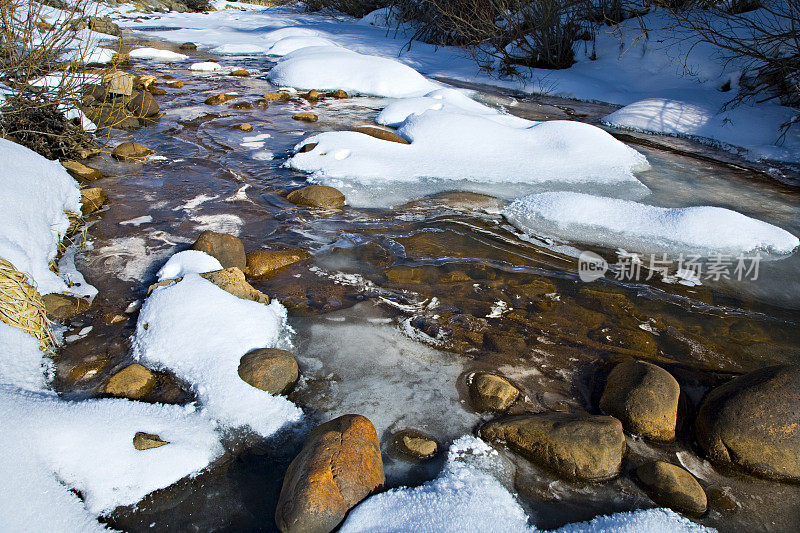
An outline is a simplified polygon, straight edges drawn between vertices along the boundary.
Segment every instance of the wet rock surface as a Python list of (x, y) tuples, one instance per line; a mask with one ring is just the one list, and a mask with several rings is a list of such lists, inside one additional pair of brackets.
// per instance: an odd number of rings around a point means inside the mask
[(484, 373), (478, 373), (471, 377), (470, 384), (470, 399), (473, 406), (476, 410), (481, 411), (502, 412), (508, 409), (520, 395), (520, 391), (504, 377), (492, 374)]
[(342, 207), (345, 202), (345, 195), (333, 187), (318, 185), (309, 185), (291, 192), (287, 196), (287, 200), (290, 202), (300, 206), (319, 208), (335, 208)]
[(265, 278), (276, 273), (285, 267), (303, 260), (309, 258), (309, 253), (304, 250), (258, 250), (247, 254), (246, 259), (246, 272), (248, 276), (255, 278)]
[(217, 259), (224, 268), (235, 267), (243, 271), (247, 269), (247, 258), (245, 252), (244, 246), (240, 239), (232, 235), (209, 230), (200, 234), (196, 241), (192, 244), (191, 249), (201, 251), (206, 253)]
[(707, 499), (705, 491), (691, 473), (676, 465), (660, 461), (655, 461), (640, 466), (636, 471), (636, 475), (656, 503), (670, 508), (676, 511), (695, 516), (701, 516), (707, 509)]
[(297, 362), (293, 354), (285, 350), (268, 348), (251, 351), (242, 356), (238, 368), (238, 373), (242, 380), (255, 387), (275, 395), (288, 394), (296, 383), (299, 377), (299, 370)]

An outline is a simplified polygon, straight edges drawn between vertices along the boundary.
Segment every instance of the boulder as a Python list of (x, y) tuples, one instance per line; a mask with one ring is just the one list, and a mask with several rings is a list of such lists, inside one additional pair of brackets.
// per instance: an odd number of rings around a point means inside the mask
[(122, 30), (118, 25), (112, 22), (111, 18), (107, 16), (103, 17), (90, 16), (88, 20), (88, 27), (93, 31), (109, 35), (117, 36), (118, 37), (122, 35)]
[(280, 91), (264, 94), (263, 97), (265, 100), (269, 101), (288, 102), (291, 98), (291, 94), (285, 91)]
[(168, 87), (173, 88), (180, 89), (184, 87), (184, 82), (179, 80), (178, 80), (168, 84)]
[(310, 112), (300, 112), (293, 115), (292, 118), (297, 121), (308, 122), (315, 122), (318, 120), (318, 116), (314, 113)]
[(102, 173), (98, 170), (73, 160), (60, 161), (62, 165), (71, 176), (80, 182), (90, 182), (102, 178)]
[(343, 90), (339, 89), (328, 93), (325, 95), (338, 99), (345, 99), (349, 97), (347, 92)]
[(154, 153), (152, 149), (146, 147), (138, 143), (132, 142), (123, 142), (112, 150), (112, 156), (120, 160), (137, 160), (142, 159)]
[(215, 95), (210, 96), (205, 99), (205, 104), (212, 105), (216, 105), (224, 103), (234, 99), (238, 97), (238, 95), (230, 94), (221, 94)]
[(281, 395), (288, 394), (296, 383), (299, 377), (299, 370), (297, 362), (292, 353), (285, 350), (266, 348), (251, 351), (241, 357), (238, 369), (238, 374), (242, 380), (254, 387), (274, 395)]
[(276, 512), (276, 524), (283, 533), (327, 533), (336, 528), (344, 518), (347, 512), (385, 482), (380, 446), (374, 426), (367, 418), (359, 415), (344, 415), (319, 426), (310, 433), (302, 449), (289, 466), (284, 478)]
[(46, 315), (49, 319), (64, 322), (68, 321), (80, 313), (89, 309), (91, 303), (87, 300), (73, 295), (52, 293), (43, 295), (41, 298), (45, 308)]
[(471, 377), (469, 384), (469, 389), (471, 404), (478, 411), (485, 411), (502, 412), (506, 410), (515, 402), (519, 395), (519, 390), (505, 378), (500, 376), (488, 373), (477, 373)]
[(248, 77), (251, 75), (249, 71), (244, 69), (237, 69), (232, 71), (228, 74), (231, 76), (242, 77)]
[(378, 139), (403, 144), (410, 144), (410, 142), (402, 137), (391, 131), (382, 128), (366, 125), (355, 127), (352, 131), (361, 133)]
[(136, 432), (133, 438), (133, 445), (135, 449), (141, 451), (160, 447), (170, 443), (161, 439), (158, 435), (142, 432)]
[(191, 247), (192, 250), (197, 250), (205, 252), (218, 260), (223, 268), (236, 267), (243, 271), (246, 269), (247, 262), (243, 244), (240, 239), (230, 234), (220, 233), (208, 230), (202, 233)]
[(309, 90), (304, 96), (304, 98), (310, 102), (316, 102), (318, 101), (320, 97), (320, 93), (316, 90)]
[(287, 195), (287, 200), (296, 205), (308, 207), (325, 208), (335, 208), (342, 207), (345, 202), (345, 195), (338, 190), (332, 187), (320, 185), (309, 185), (293, 191)]
[(89, 188), (81, 189), (81, 211), (83, 215), (88, 215), (100, 209), (108, 200), (107, 194), (99, 187)]
[(152, 391), (156, 384), (157, 379), (154, 373), (139, 363), (134, 363), (113, 375), (104, 386), (103, 392), (113, 396), (139, 400), (143, 398)]
[(139, 118), (150, 118), (158, 116), (160, 112), (159, 106), (151, 92), (144, 90), (131, 99), (127, 106), (128, 110), (135, 116)]
[(303, 260), (311, 256), (306, 250), (259, 250), (246, 254), (246, 274), (253, 278), (265, 278), (274, 274), (284, 267)]
[(197, 45), (194, 43), (190, 42), (186, 42), (179, 45), (179, 49), (185, 51), (193, 51), (197, 50)]
[(608, 376), (606, 386), (600, 401), (600, 407), (607, 413), (619, 419), (627, 431), (657, 441), (666, 442), (674, 440), (676, 427), (680, 387), (674, 377), (664, 369), (653, 364), (641, 361), (627, 361), (617, 365)]
[(200, 274), (204, 278), (210, 281), (222, 289), (239, 298), (265, 304), (270, 304), (269, 297), (253, 287), (246, 281), (244, 273), (237, 267), (231, 267), (226, 269)]
[(168, 93), (167, 92), (167, 91), (163, 89), (158, 87), (153, 86), (148, 89), (148, 90), (151, 95), (156, 96), (162, 96)]
[(505, 442), (511, 449), (543, 467), (549, 468), (565, 478), (589, 481), (607, 480), (618, 475), (626, 445), (621, 423), (613, 417), (555, 412), (542, 414), (518, 416), (490, 422), (480, 430), (480, 436), (487, 440)]
[(636, 470), (636, 474), (641, 483), (656, 504), (670, 508), (676, 511), (694, 516), (701, 516), (707, 510), (707, 498), (704, 490), (692, 474), (680, 466), (661, 461), (655, 461), (644, 464)]
[(800, 481), (800, 365), (779, 365), (760, 369), (734, 379), (712, 390), (704, 399), (698, 412), (695, 424), (697, 440), (712, 461), (738, 465), (755, 474), (774, 479)]

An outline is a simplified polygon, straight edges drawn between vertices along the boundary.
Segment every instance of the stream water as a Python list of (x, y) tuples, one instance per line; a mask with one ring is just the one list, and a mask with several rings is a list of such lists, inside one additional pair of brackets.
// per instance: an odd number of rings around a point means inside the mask
[[(89, 335), (66, 345), (57, 358), (56, 387), (64, 397), (89, 398), (112, 373), (130, 363), (129, 345), (137, 316), (112, 325), (107, 318), (144, 299), (157, 270), (170, 255), (189, 246), (206, 229), (239, 234), (247, 250), (304, 248), (314, 255), (256, 286), (289, 308), (302, 379), (290, 399), (305, 410), (308, 424), (266, 442), (242, 435), (229, 436), (232, 453), (206, 473), (149, 496), (134, 509), (119, 509), (106, 519), (112, 527), (133, 531), (274, 530), (273, 513), (283, 473), (301, 445), (308, 426), (344, 413), (360, 413), (373, 420), (383, 444), (388, 486), (418, 484), (437, 475), (445, 454), (417, 463), (393, 454), (390, 437), (399, 430), (413, 429), (437, 438), (442, 451), (457, 436), (472, 432), (486, 418), (469, 408), (465, 381), (470, 372), (500, 370), (527, 393), (515, 411), (597, 410), (598, 386), (613, 363), (632, 357), (658, 362), (673, 373), (684, 390), (678, 440), (660, 446), (630, 436), (622, 476), (599, 484), (569, 483), (508, 453), (516, 472), (503, 480), (517, 492), (537, 528), (549, 528), (607, 513), (654, 506), (629, 473), (648, 458), (681, 463), (699, 478), (709, 494), (710, 510), (699, 522), (727, 531), (791, 531), (800, 521), (800, 486), (762, 480), (706, 463), (692, 441), (691, 417), (706, 390), (733, 375), (771, 364), (796, 361), (800, 352), (800, 257), (761, 262), (758, 280), (709, 282), (694, 287), (660, 281), (601, 280), (588, 285), (578, 280), (576, 250), (590, 249), (614, 263), (616, 250), (523, 238), (496, 212), (500, 202), (488, 196), (447, 192), (399, 203), (392, 209), (307, 210), (288, 203), (281, 194), (304, 183), (304, 176), (282, 167), (294, 146), (307, 135), (371, 122), (386, 102), (376, 98), (325, 99), (312, 108), (321, 118), (314, 124), (295, 122), (290, 116), (312, 106), (299, 98), (262, 109), (252, 103), (275, 88), (262, 79), (191, 73), (182, 65), (133, 63), (133, 70), (155, 74), (168, 93), (157, 100), (165, 114), (156, 124), (133, 131), (111, 131), (112, 143), (134, 140), (156, 150), (157, 157), (147, 163), (119, 162), (102, 155), (91, 160), (106, 176), (96, 183), (109, 194), (109, 205), (90, 219), (87, 247), (77, 256), (78, 267), (100, 291), (91, 310), (72, 321), (69, 333), (93, 326)], [(665, 138), (663, 147), (635, 143), (653, 167), (638, 176), (653, 192), (645, 201), (661, 206), (716, 205), (733, 209), (800, 234), (800, 190), (769, 178), (764, 171), (728, 164), (732, 158), (695, 144)], [(526, 99), (484, 90), (475, 97), (524, 117), (538, 119), (578, 117), (593, 122), (603, 106), (551, 99)], [(266, 72), (272, 64), (263, 59), (221, 58), (220, 63)], [(238, 92), (239, 98), (217, 107), (203, 104), (207, 95)], [(189, 390), (165, 394), (161, 401), (191, 402)], [(166, 88), (167, 75), (186, 82), (183, 89)], [(232, 128), (241, 123), (253, 124), (252, 133)], [(682, 152), (695, 148), (697, 157)]]

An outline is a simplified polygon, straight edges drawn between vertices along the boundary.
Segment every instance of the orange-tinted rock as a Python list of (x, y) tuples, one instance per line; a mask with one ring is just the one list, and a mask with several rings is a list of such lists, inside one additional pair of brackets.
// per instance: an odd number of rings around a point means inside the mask
[(247, 267), (246, 272), (248, 276), (255, 278), (265, 278), (275, 273), (282, 268), (294, 263), (298, 262), (309, 257), (309, 253), (304, 250), (259, 250), (247, 254)]
[(382, 128), (366, 125), (361, 125), (352, 130), (382, 140), (403, 144), (410, 144), (410, 142), (391, 131)]
[(246, 269), (246, 255), (244, 250), (244, 246), (240, 239), (230, 234), (220, 233), (208, 230), (202, 233), (191, 247), (192, 250), (197, 250), (205, 252), (218, 260), (223, 268), (236, 267), (243, 271)]
[(344, 194), (332, 187), (320, 185), (310, 185), (293, 191), (287, 195), (287, 200), (296, 205), (308, 207), (329, 208), (334, 208), (343, 206), (345, 202), (345, 198)]

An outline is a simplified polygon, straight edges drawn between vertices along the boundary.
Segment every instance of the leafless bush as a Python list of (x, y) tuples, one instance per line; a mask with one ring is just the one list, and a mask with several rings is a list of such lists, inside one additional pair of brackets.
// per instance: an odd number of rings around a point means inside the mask
[(390, 0), (308, 0), (304, 2), (306, 7), (309, 11), (318, 11), (328, 9), (338, 11), (356, 17), (362, 17), (371, 12), (389, 6)]

